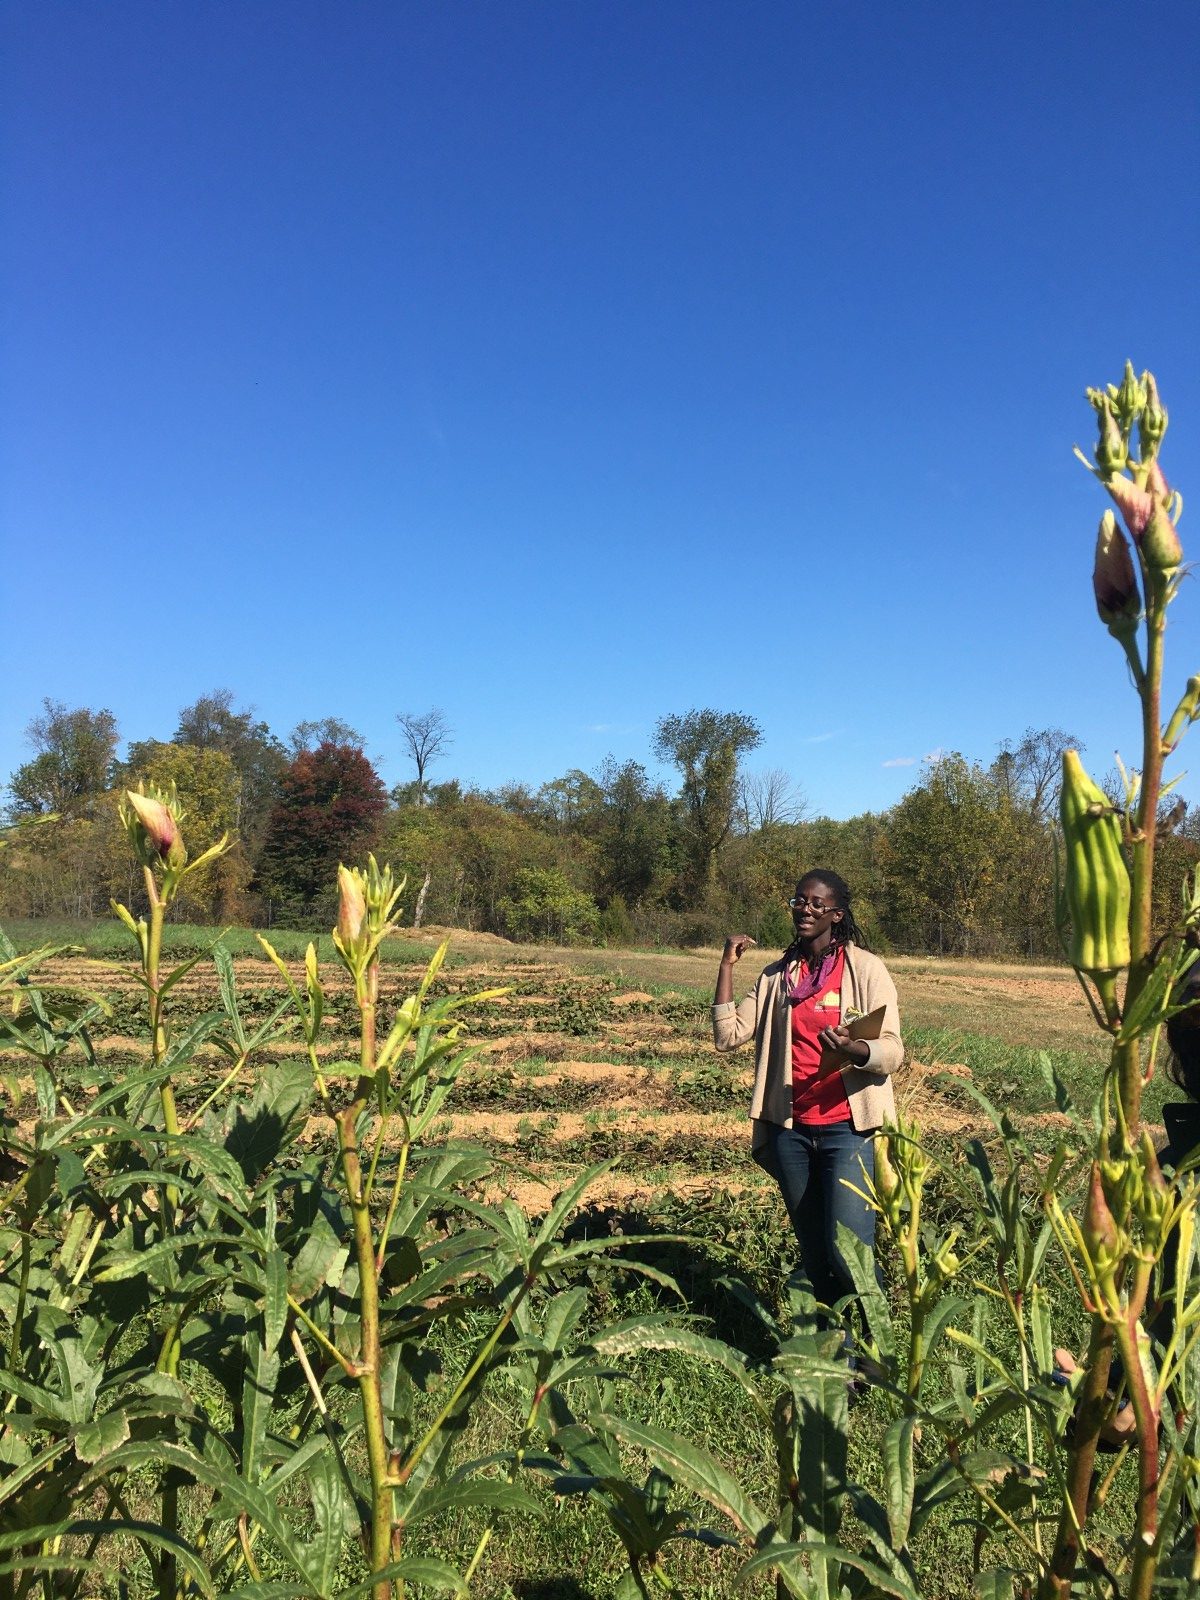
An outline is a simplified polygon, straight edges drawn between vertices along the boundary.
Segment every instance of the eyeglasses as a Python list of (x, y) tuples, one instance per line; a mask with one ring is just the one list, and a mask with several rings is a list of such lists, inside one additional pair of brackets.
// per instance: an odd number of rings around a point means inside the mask
[(816, 915), (820, 915), (829, 910), (835, 909), (835, 907), (818, 899), (812, 899), (802, 896), (794, 896), (787, 901), (787, 906), (793, 911), (807, 909)]

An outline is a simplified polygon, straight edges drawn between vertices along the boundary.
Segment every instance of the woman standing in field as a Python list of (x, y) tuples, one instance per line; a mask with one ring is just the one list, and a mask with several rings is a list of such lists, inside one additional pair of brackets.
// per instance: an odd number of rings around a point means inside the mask
[[(895, 1104), (890, 1076), (903, 1061), (895, 985), (882, 960), (869, 952), (852, 914), (849, 888), (838, 874), (823, 868), (809, 871), (797, 885), (791, 905), (795, 938), (781, 958), (765, 967), (749, 996), (733, 1004), (733, 968), (754, 940), (742, 933), (727, 939), (718, 974), (713, 1009), (714, 1043), (723, 1052), (755, 1040), (756, 1070), (751, 1108), (753, 1157), (777, 1180), (800, 1248), (802, 1270), (817, 1300), (829, 1306), (855, 1289), (837, 1242), (837, 1224), (844, 1223), (872, 1249), (876, 1214), (860, 1193), (874, 1173), (873, 1133), (886, 1121), (895, 1121)], [(874, 1037), (853, 1038), (850, 1024), (864, 1018), (863, 1033)]]

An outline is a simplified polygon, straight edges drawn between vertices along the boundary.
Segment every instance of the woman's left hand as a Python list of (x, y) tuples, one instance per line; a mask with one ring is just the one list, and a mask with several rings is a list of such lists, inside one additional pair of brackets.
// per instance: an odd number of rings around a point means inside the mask
[(847, 1057), (856, 1065), (865, 1065), (870, 1057), (870, 1048), (867, 1041), (853, 1039), (847, 1026), (830, 1026), (822, 1030), (817, 1037), (824, 1048), (837, 1052)]

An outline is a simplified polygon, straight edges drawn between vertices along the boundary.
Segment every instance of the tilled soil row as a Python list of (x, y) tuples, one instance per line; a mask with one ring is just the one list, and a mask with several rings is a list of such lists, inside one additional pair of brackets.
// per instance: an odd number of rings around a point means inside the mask
[[(484, 987), (509, 986), (512, 992), (463, 1013), (464, 1044), (481, 1047), (461, 1075), (444, 1117), (430, 1129), (430, 1141), (480, 1144), (497, 1157), (496, 1185), (515, 1184), (522, 1203), (537, 1211), (586, 1166), (617, 1155), (620, 1166), (601, 1180), (589, 1203), (635, 1204), (741, 1186), (758, 1189), (768, 1182), (749, 1159), (748, 1107), (753, 1053), (719, 1058), (712, 1049), (707, 1008), (692, 996), (672, 992), (656, 997), (618, 977), (587, 974), (542, 959), (510, 965), (475, 958), (439, 977), (438, 992), (468, 993)], [(110, 994), (120, 1007), (110, 1031), (95, 1040), (100, 1080), (110, 1083), (146, 1064), (146, 1042), (133, 1031), (144, 996), (131, 964), (64, 957), (41, 970), (45, 981)], [(976, 1108), (959, 1104), (934, 1081), (940, 1073), (970, 1075), (956, 1063), (909, 1061), (895, 1080), (900, 1105), (934, 1138), (953, 1148), (990, 1131)], [(997, 970), (996, 974), (921, 971), (920, 983), (953, 995), (965, 1018), (981, 992), (1007, 1004), (1072, 1003), (1070, 974)], [(337, 1084), (354, 1073), (357, 1047), (350, 981), (335, 963), (321, 965), (330, 1012), (316, 1056)], [(234, 968), (250, 1032), (286, 993), (281, 977), (265, 959), (239, 957)], [(214, 1044), (203, 1046), (176, 1079), (181, 1112), (185, 1119), (223, 1078), (230, 1061)], [(171, 1007), (177, 1033), (191, 1016), (216, 1007), (217, 991), (212, 964), (201, 962), (172, 990)], [(0, 1058), (0, 1068), (17, 1094), (9, 1109), (29, 1136), (33, 1111), (29, 1059), (10, 1051)], [(226, 1092), (249, 1095), (269, 1060), (305, 1058), (304, 1046), (294, 1031), (263, 1049)], [(422, 964), (387, 966), (381, 1024), (420, 978)], [(305, 1143), (334, 1148), (332, 1123), (319, 1112), (310, 1118)], [(81, 1086), (81, 1057), (76, 1054), (64, 1080), (77, 1110), (95, 1090)], [(1049, 1128), (1066, 1120), (1041, 1112), (1020, 1122)], [(286, 963), (295, 983), (304, 985), (303, 961)]]

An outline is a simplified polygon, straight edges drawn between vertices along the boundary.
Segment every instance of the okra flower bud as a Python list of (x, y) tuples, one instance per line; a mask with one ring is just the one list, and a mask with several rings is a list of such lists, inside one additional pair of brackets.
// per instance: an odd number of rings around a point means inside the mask
[(1153, 374), (1148, 371), (1142, 375), (1146, 399), (1139, 423), (1139, 440), (1143, 461), (1154, 455), (1165, 433), (1168, 422), (1168, 415), (1161, 402)]
[(961, 1262), (953, 1248), (958, 1236), (958, 1229), (954, 1227), (932, 1256), (929, 1267), (929, 1278), (940, 1285), (947, 1282), (960, 1270)]
[(1147, 486), (1150, 492), (1168, 509), (1172, 494), (1157, 459), (1153, 459), (1148, 465), (1147, 478)]
[(878, 1196), (886, 1208), (894, 1202), (900, 1191), (901, 1181), (891, 1156), (889, 1135), (881, 1130), (874, 1135), (875, 1185)]
[(369, 854), (367, 870), (360, 877), (365, 895), (369, 922), (372, 934), (382, 935), (388, 921), (396, 907), (406, 880), (396, 882), (390, 864), (380, 868), (373, 854)]
[(1140, 544), (1155, 506), (1154, 496), (1140, 488), (1130, 479), (1119, 473), (1104, 481), (1105, 487), (1116, 504), (1135, 543)]
[(169, 805), (156, 795), (147, 795), (140, 791), (126, 790), (120, 809), (121, 819), (140, 862), (146, 866), (161, 865), (173, 872), (179, 871), (187, 862), (187, 851), (182, 840), (175, 815)]
[(1077, 751), (1069, 750), (1063, 754), (1063, 776), (1060, 797), (1060, 815), (1064, 844), (1066, 897), (1072, 926), (1069, 958), (1074, 966), (1095, 979), (1111, 1021), (1116, 1017), (1115, 974), (1130, 962), (1129, 914), (1131, 891), (1129, 872), (1123, 855), (1121, 826), (1110, 802), (1084, 770)]
[(359, 939), (367, 913), (367, 905), (361, 875), (354, 870), (338, 865), (339, 903), (337, 932), (344, 945), (351, 946)]
[(1092, 1262), (1100, 1273), (1110, 1270), (1120, 1253), (1120, 1237), (1105, 1195), (1099, 1162), (1093, 1162), (1090, 1184), (1083, 1217), (1082, 1236)]
[(1162, 1172), (1152, 1138), (1144, 1128), (1140, 1136), (1140, 1150), (1143, 1175), (1143, 1182), (1139, 1208), (1148, 1234), (1156, 1247), (1163, 1243), (1163, 1226), (1173, 1208), (1171, 1191)]
[(1153, 509), (1141, 541), (1142, 554), (1148, 568), (1154, 572), (1170, 573), (1182, 562), (1182, 547), (1174, 524), (1164, 508), (1156, 503)]
[(1118, 389), (1110, 385), (1108, 389), (1124, 433), (1128, 437), (1133, 423), (1141, 414), (1146, 402), (1147, 392), (1136, 376), (1131, 362), (1127, 359), (1121, 385)]
[(397, 885), (389, 866), (380, 869), (374, 856), (368, 856), (368, 870), (338, 866), (339, 898), (338, 921), (333, 933), (334, 945), (344, 965), (354, 978), (360, 1004), (365, 999), (367, 973), (383, 939), (392, 926), (389, 919), (396, 907), (403, 887), (403, 880)]
[(1101, 474), (1120, 473), (1128, 463), (1128, 449), (1126, 439), (1114, 413), (1114, 405), (1111, 397), (1099, 391), (1089, 391), (1089, 397), (1096, 409), (1098, 418), (1099, 438), (1094, 454)]
[(1140, 598), (1128, 543), (1112, 512), (1106, 511), (1099, 526), (1094, 563), (1093, 580), (1095, 599), (1100, 618), (1115, 636), (1127, 636), (1135, 630), (1140, 611)]

